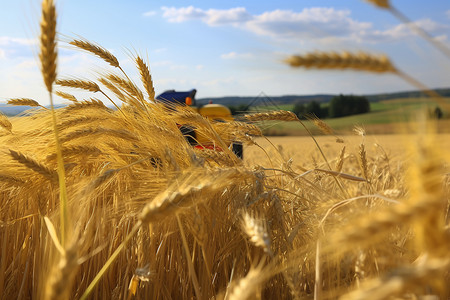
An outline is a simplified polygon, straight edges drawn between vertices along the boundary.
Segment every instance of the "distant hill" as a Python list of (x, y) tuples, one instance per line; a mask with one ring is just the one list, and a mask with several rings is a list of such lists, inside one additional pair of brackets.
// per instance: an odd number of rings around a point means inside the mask
[[(297, 95), (269, 96), (262, 92), (258, 96), (252, 97), (229, 96), (225, 97), (203, 98), (196, 100), (199, 105), (207, 104), (210, 100), (214, 103), (221, 104), (228, 106), (234, 106), (242, 104), (247, 104), (261, 105), (261, 103), (284, 104), (307, 103), (313, 101), (320, 103), (328, 103), (336, 94)], [(376, 102), (386, 100), (402, 98), (414, 98), (425, 97), (424, 93), (420, 91), (404, 91), (400, 92), (378, 94), (362, 95), (368, 98), (370, 102)], [(7, 116), (14, 116), (33, 108), (26, 106), (12, 106), (0, 103), (0, 111)], [(444, 97), (450, 97), (450, 88), (438, 88), (433, 90)], [(56, 107), (61, 107), (65, 105), (59, 105)]]
[[(234, 96), (196, 99), (200, 105), (206, 104), (210, 101), (228, 106), (243, 104), (257, 103), (261, 101), (271, 101), (277, 104), (284, 104), (307, 103), (313, 101), (321, 103), (327, 103), (337, 94), (298, 95), (269, 96), (268, 96), (263, 93), (255, 97), (244, 97)], [(386, 100), (401, 98), (416, 98), (426, 96), (422, 91), (403, 91), (399, 92), (378, 94), (361, 95), (367, 97), (370, 102), (376, 102)], [(435, 91), (444, 97), (450, 97), (450, 88), (433, 89)]]
[(201, 105), (206, 104), (210, 101), (214, 103), (230, 106), (242, 104), (258, 103), (260, 100), (269, 101), (273, 102), (277, 104), (290, 104), (300, 102), (309, 103), (307, 102), (315, 101), (321, 103), (325, 103), (330, 101), (335, 95), (320, 94), (314, 95), (295, 95), (273, 96), (268, 96), (262, 93), (258, 96), (254, 97), (242, 97), (236, 96), (208, 98), (197, 99), (196, 101)]
[(7, 116), (14, 116), (19, 114), (25, 111), (33, 108), (34, 107), (24, 106), (13, 106), (5, 104), (0, 104), (0, 111)]
[[(0, 112), (7, 116), (15, 116), (23, 113), (28, 110), (38, 109), (36, 107), (24, 106), (15, 106), (2, 103), (0, 103)], [(55, 105), (56, 108), (64, 107), (66, 105), (59, 104), (61, 105)]]
[[(424, 93), (420, 91), (405, 91), (403, 92), (399, 92), (383, 94), (368, 95), (364, 95), (370, 100), (368, 101), (374, 102), (393, 99), (404, 98), (413, 98), (426, 97), (425, 93)], [(436, 92), (439, 94), (444, 97), (450, 97), (450, 88), (441, 88), (437, 89), (432, 90)]]

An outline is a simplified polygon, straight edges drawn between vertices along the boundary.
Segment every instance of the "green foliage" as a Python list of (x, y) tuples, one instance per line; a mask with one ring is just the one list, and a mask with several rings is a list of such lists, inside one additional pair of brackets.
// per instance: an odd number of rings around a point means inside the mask
[(329, 104), (329, 115), (331, 118), (335, 118), (370, 112), (370, 104), (367, 98), (362, 96), (346, 95), (341, 95), (333, 97)]
[(236, 105), (228, 106), (228, 107), (230, 110), (232, 115), (240, 114), (248, 112), (249, 108), (250, 107), (246, 104), (240, 104)]
[(304, 120), (306, 115), (314, 115), (318, 117), (319, 118), (326, 118), (328, 115), (328, 110), (327, 106), (323, 107), (322, 108), (321, 104), (316, 101), (309, 101), (311, 102), (305, 104), (300, 102), (296, 103), (292, 111), (300, 118)]
[(434, 110), (434, 115), (436, 119), (442, 119), (443, 117), (443, 113), (440, 107), (436, 107)]

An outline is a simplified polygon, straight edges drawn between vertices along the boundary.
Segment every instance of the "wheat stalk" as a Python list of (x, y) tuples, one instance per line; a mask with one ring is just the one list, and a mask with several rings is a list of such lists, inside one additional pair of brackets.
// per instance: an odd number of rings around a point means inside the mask
[[(416, 290), (422, 292), (423, 287), (429, 285), (436, 287), (437, 289), (441, 288), (448, 283), (445, 279), (447, 273), (450, 266), (450, 258), (441, 258), (439, 259), (426, 259), (425, 262), (417, 266), (403, 266), (392, 271), (378, 278), (373, 279), (365, 283), (361, 288), (343, 296), (339, 299), (346, 300), (363, 300), (367, 299), (374, 300), (381, 300), (391, 298), (396, 295), (400, 296), (404, 293)], [(432, 298), (441, 299), (438, 297), (434, 297)]]
[(381, 73), (386, 72), (397, 73), (396, 69), (392, 64), (387, 56), (383, 55), (374, 55), (362, 52), (356, 53), (344, 52), (340, 53), (334, 52), (315, 52), (302, 55), (296, 55), (288, 57), (284, 62), (293, 67), (315, 68), (320, 69), (349, 69)]
[(25, 181), (19, 178), (9, 175), (0, 174), (0, 181), (6, 182), (13, 185), (13, 186), (18, 185), (25, 184)]
[(85, 40), (74, 39), (68, 43), (78, 48), (89, 52), (99, 57), (114, 67), (120, 67), (118, 59), (110, 52), (104, 48), (100, 46)]
[(75, 110), (91, 108), (105, 110), (109, 110), (109, 108), (105, 106), (103, 102), (100, 100), (93, 98), (89, 99), (91, 100), (87, 100), (75, 102), (71, 104), (64, 109), (67, 111), (71, 111)]
[(64, 246), (65, 242), (70, 232), (69, 227), (69, 214), (67, 208), (67, 195), (65, 179), (65, 172), (64, 163), (62, 158), (56, 118), (56, 114), (54, 108), (52, 91), (56, 76), (57, 59), (56, 42), (56, 9), (53, 0), (43, 0), (42, 5), (41, 33), (40, 36), (40, 52), (41, 72), (49, 94), (53, 129), (56, 147), (56, 151), (58, 160), (58, 169), (57, 173), (60, 192), (59, 195), (60, 203), (61, 235), (61, 241)]
[(46, 292), (45, 299), (57, 300), (61, 300), (68, 299), (70, 295), (71, 289), (76, 272), (78, 268), (78, 260), (77, 249), (78, 245), (75, 243), (68, 247), (61, 256), (56, 266), (54, 266), (49, 275), (46, 288)]
[(62, 138), (61, 137), (61, 142), (67, 142), (76, 139), (92, 135), (96, 135), (98, 134), (110, 136), (119, 138), (124, 140), (135, 141), (139, 138), (129, 131), (116, 129), (111, 129), (98, 127), (96, 128), (90, 128), (78, 130), (71, 132), (67, 134)]
[(81, 124), (85, 124), (96, 121), (100, 121), (107, 120), (107, 118), (103, 116), (99, 116), (97, 115), (95, 116), (83, 116), (76, 118), (68, 120), (59, 124), (58, 127), (60, 130), (64, 130), (77, 125)]
[(100, 82), (116, 95), (120, 100), (126, 102), (126, 96), (110, 81), (105, 78), (102, 77), (98, 79), (99, 81)]
[(205, 193), (213, 193), (223, 188), (227, 183), (228, 178), (241, 175), (237, 169), (231, 168), (232, 169), (219, 170), (204, 175), (200, 177), (195, 172), (185, 175), (163, 192), (158, 195), (149, 203), (143, 208), (141, 213), (139, 216), (139, 220), (144, 223), (157, 222), (162, 220), (166, 217), (174, 214), (193, 205), (205, 200), (206, 197), (199, 197)]
[(108, 74), (107, 79), (108, 79), (113, 82), (119, 86), (130, 95), (134, 96), (140, 100), (141, 101), (145, 100), (141, 91), (134, 83), (127, 79), (121, 77), (114, 74)]
[[(81, 155), (83, 156), (88, 155), (97, 156), (101, 154), (101, 150), (94, 146), (87, 146), (81, 145), (83, 146), (72, 146), (62, 147), (62, 154), (63, 156), (76, 155)], [(51, 154), (46, 157), (46, 161), (53, 160), (56, 158), (56, 154)]]

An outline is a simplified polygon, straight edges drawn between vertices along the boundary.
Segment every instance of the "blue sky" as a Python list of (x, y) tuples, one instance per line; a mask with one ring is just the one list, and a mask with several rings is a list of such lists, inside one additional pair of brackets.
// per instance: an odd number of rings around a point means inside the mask
[[(264, 0), (234, 1), (206, 1), (94, 0), (58, 0), (57, 4), (60, 45), (58, 74), (62, 77), (72, 77), (95, 79), (99, 71), (109, 70), (107, 64), (67, 45), (64, 41), (80, 36), (103, 46), (115, 54), (136, 83), (139, 79), (130, 55), (136, 52), (148, 58), (157, 94), (167, 89), (182, 90), (196, 88), (198, 98), (239, 95), (244, 96), (255, 96), (262, 92), (272, 95), (331, 93), (379, 93), (414, 89), (393, 75), (379, 75), (341, 71), (316, 71), (290, 68), (280, 62), (288, 55), (317, 50), (325, 51), (362, 50), (377, 54), (386, 53), (397, 67), (431, 87), (450, 87), (447, 80), (450, 69), (450, 61), (415, 35), (388, 12), (361, 0), (268, 1)], [(40, 1), (32, 0), (2, 1), (0, 15), (0, 103), (11, 97), (31, 97), (45, 105), (48, 101), (37, 63), (37, 37), (39, 32)], [(423, 1), (413, 0), (390, 1), (394, 6), (441, 41), (450, 45), (450, 2), (446, 0)]]

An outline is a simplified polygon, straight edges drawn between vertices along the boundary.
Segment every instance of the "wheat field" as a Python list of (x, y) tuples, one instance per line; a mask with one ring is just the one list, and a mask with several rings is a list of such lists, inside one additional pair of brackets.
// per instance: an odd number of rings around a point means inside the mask
[[(246, 122), (215, 123), (185, 106), (169, 106), (154, 101), (154, 89), (147, 63), (137, 54), (134, 59), (142, 81), (136, 84), (129, 78), (114, 55), (98, 45), (82, 40), (72, 40), (71, 44), (107, 62), (111, 67), (94, 80), (57, 78), (56, 15), (53, 0), (43, 0), (39, 59), (44, 81), (52, 105), (50, 109), (40, 106), (38, 101), (25, 98), (8, 99), (11, 105), (34, 105), (35, 109), (20, 117), (0, 117), (0, 294), (3, 299), (420, 299), (448, 299), (450, 295), (449, 163), (448, 136), (435, 134), (432, 120), (423, 119), (417, 133), (395, 138), (395, 145), (387, 143), (388, 137), (368, 137), (362, 128), (356, 128), (354, 136), (307, 137), (290, 143), (263, 137), (258, 125), (266, 120), (304, 124), (291, 112), (279, 111), (246, 115)], [(224, 151), (194, 150), (178, 128), (178, 124), (188, 124)], [(241, 161), (227, 146), (232, 140), (244, 143), (245, 159)], [(63, 108), (53, 109), (53, 93), (62, 96), (70, 102)], [(91, 99), (78, 99), (76, 90), (93, 92)], [(329, 130), (324, 122), (314, 121), (323, 130)]]

